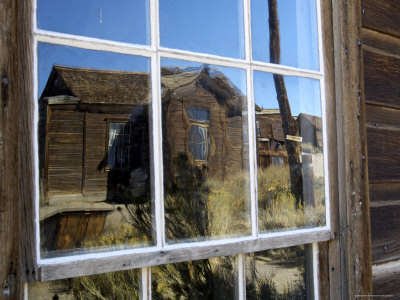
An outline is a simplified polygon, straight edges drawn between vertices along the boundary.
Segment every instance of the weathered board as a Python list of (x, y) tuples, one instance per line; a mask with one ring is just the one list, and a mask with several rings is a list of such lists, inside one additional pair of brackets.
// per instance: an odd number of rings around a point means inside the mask
[(400, 108), (400, 62), (399, 58), (369, 51), (363, 51), (364, 61), (364, 70), (366, 103), (384, 105), (389, 107)]
[(372, 256), (374, 263), (379, 263), (394, 259), (400, 259), (400, 253), (400, 201), (398, 201), (389, 206), (375, 207), (371, 206), (371, 222), (372, 244), (373, 253)]
[(374, 277), (373, 283), (374, 299), (399, 299), (400, 297), (400, 274), (396, 273), (398, 274), (393, 274), (385, 276), (379, 277)]
[[(371, 205), (372, 258), (374, 263), (388, 262), (400, 258), (400, 156), (398, 151), (400, 144), (400, 12), (400, 2), (396, 0), (362, 0), (362, 34), (366, 106), (367, 122), (368, 157)], [(394, 276), (374, 278), (374, 295), (393, 295), (397, 299), (400, 293), (395, 289), (400, 285)]]
[(400, 2), (397, 0), (362, 0), (361, 4), (362, 8), (362, 23), (363, 27), (369, 28), (374, 30), (378, 32), (384, 32), (387, 34), (395, 36), (400, 37)]
[(378, 202), (389, 201), (393, 201), (400, 200), (400, 182), (381, 182), (379, 183), (370, 183), (369, 187), (370, 189), (370, 194), (371, 202), (375, 204), (373, 205), (377, 205), (380, 203)]
[(370, 181), (387, 181), (400, 180), (400, 151), (398, 151), (400, 144), (400, 131), (388, 130), (383, 130), (372, 128), (367, 128), (368, 149), (369, 159), (369, 177)]

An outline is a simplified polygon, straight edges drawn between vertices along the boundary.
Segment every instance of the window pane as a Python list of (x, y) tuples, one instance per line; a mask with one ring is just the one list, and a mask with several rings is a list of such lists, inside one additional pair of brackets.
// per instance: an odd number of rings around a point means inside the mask
[(130, 299), (135, 300), (140, 298), (141, 270), (139, 269), (108, 273), (95, 275), (43, 282), (30, 282), (28, 285), (28, 299), (58, 299), (62, 300), (83, 299)]
[(83, 1), (77, 0), (62, 1), (44, 0), (37, 0), (37, 18), (38, 28), (48, 30), (59, 32), (122, 42), (140, 44), (150, 44), (149, 5), (148, 0), (141, 0), (137, 1), (127, 0), (112, 1), (102, 0), (87, 0)]
[(246, 105), (246, 72), (239, 69), (207, 65), (178, 60), (162, 59), (162, 100), (164, 185), (166, 239), (169, 244), (179, 241), (195, 241), (213, 238), (223, 238), (250, 234), (250, 222), (248, 152)]
[[(252, 41), (253, 59), (266, 62), (279, 63), (295, 67), (315, 70), (319, 69), (318, 39), (317, 24), (317, 12), (315, 0), (295, 0), (291, 1), (281, 0), (251, 0), (251, 7), (252, 31)], [(270, 42), (272, 37), (277, 43), (278, 47), (272, 53), (274, 57), (278, 57), (280, 51), (280, 62), (270, 58)], [(272, 26), (273, 22), (269, 15), (269, 5), (273, 13), (275, 10), (279, 24), (277, 27)], [(277, 28), (277, 30), (270, 30), (270, 28)], [(274, 2), (277, 3), (274, 7)]]
[[(318, 80), (258, 72), (254, 72), (254, 84), (256, 120), (259, 125), (259, 134), (257, 138), (258, 184), (259, 227), (260, 231), (271, 231), (283, 229), (325, 225), (325, 199), (324, 182), (323, 145), (320, 88)], [(282, 104), (277, 103), (279, 97)]]
[(246, 299), (258, 300), (265, 299), (283, 299), (288, 300), (313, 299), (312, 276), (313, 272), (311, 250), (311, 246), (305, 245), (300, 245), (294, 247), (262, 251), (246, 255)]
[(237, 261), (236, 257), (218, 257), (205, 260), (201, 260), (157, 266), (152, 268), (152, 299), (158, 300), (177, 299), (199, 300), (202, 299), (229, 300), (238, 299), (238, 274)]
[(160, 36), (161, 46), (211, 54), (239, 58), (244, 58), (244, 40), (243, 17), (243, 5), (242, 0), (204, 0), (200, 1), (194, 0), (159, 0), (160, 14)]
[(39, 43), (38, 47), (39, 111), (40, 209), (41, 252), (42, 258), (77, 253), (153, 245), (153, 203), (150, 186), (149, 113), (151, 113), (149, 62), (148, 58), (87, 50)]

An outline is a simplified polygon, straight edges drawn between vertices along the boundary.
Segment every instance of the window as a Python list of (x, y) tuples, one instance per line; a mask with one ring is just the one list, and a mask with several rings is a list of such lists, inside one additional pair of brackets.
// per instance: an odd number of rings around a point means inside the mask
[(202, 162), (206, 162), (208, 159), (209, 153), (211, 146), (211, 138), (209, 134), (209, 112), (204, 109), (196, 107), (190, 107), (186, 110), (190, 121), (189, 138), (189, 147), (190, 153), (194, 161)]
[[(165, 267), (154, 266), (169, 264), (174, 272), (194, 260), (205, 260), (197, 266), (210, 273), (216, 265), (233, 271), (238, 277), (236, 297), (258, 293), (251, 282), (258, 271), (251, 266), (251, 258), (268, 256), (266, 250), (307, 244), (328, 240), (331, 236), (329, 209), (327, 161), (326, 114), (324, 110), (324, 71), (322, 67), (319, 0), (278, 1), (270, 0), (177, 1), (153, 0), (132, 3), (122, 2), (112, 9), (105, 0), (98, 3), (72, 1), (67, 4), (59, 4), (46, 0), (37, 0), (35, 51), (37, 59), (38, 153), (38, 212), (39, 225), (38, 260), (43, 280), (142, 268), (142, 284), (154, 287), (154, 295), (160, 295), (157, 284), (151, 284)], [(257, 268), (265, 268), (257, 261)]]
[(108, 168), (112, 169), (117, 168), (122, 168), (126, 167), (130, 165), (131, 147), (131, 124), (117, 123), (112, 122), (109, 126), (108, 149), (107, 162)]

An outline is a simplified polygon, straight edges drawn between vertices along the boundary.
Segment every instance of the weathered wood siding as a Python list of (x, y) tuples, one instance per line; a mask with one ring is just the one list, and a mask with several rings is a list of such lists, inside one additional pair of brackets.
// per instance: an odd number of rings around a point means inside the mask
[(228, 116), (228, 108), (225, 104), (220, 104), (214, 96), (200, 85), (189, 85), (178, 88), (169, 101), (164, 99), (164, 113), (163, 120), (164, 131), (168, 144), (164, 143), (164, 152), (170, 154), (164, 164), (166, 168), (168, 163), (172, 175), (176, 172), (174, 164), (174, 158), (183, 153), (187, 155), (190, 162), (195, 163), (189, 149), (189, 135), (190, 127), (197, 122), (189, 120), (186, 110), (190, 107), (201, 107), (209, 112), (208, 130), (211, 140), (211, 146), (208, 152), (208, 161), (204, 163), (207, 167), (209, 175), (220, 179), (224, 179), (241, 172), (244, 166), (243, 157), (247, 153), (248, 149), (243, 145), (243, 116)]
[[(364, 68), (365, 95), (367, 124), (368, 166), (371, 207), (372, 256), (373, 263), (388, 262), (395, 259), (400, 259), (400, 132), (400, 2), (396, 0), (362, 0), (362, 33)], [(374, 278), (374, 294), (380, 295), (393, 294), (396, 298), (400, 296), (398, 277), (388, 276)]]
[(47, 178), (48, 196), (71, 193), (72, 194), (80, 194), (82, 190), (82, 174), (83, 152), (83, 140), (84, 118), (84, 113), (75, 111), (74, 112), (73, 107), (66, 106), (64, 109), (52, 108), (48, 114), (48, 120), (47, 155), (46, 159), (47, 169)]
[(83, 193), (88, 194), (93, 194), (106, 193), (107, 179), (107, 173), (103, 170), (99, 170), (100, 163), (105, 159), (106, 151), (107, 123), (103, 114), (93, 113), (87, 113), (86, 116), (85, 146), (84, 175), (84, 182)]

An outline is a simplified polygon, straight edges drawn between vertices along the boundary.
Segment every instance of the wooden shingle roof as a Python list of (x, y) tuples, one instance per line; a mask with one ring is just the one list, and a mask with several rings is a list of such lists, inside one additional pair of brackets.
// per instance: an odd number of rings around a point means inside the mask
[(144, 72), (132, 72), (120, 71), (100, 70), (81, 68), (75, 68), (63, 66), (54, 66), (48, 80), (47, 84), (40, 98), (47, 97), (64, 95), (76, 97), (81, 101), (87, 103), (104, 103), (127, 104), (148, 104), (150, 99), (149, 94), (150, 81), (149, 74)]

